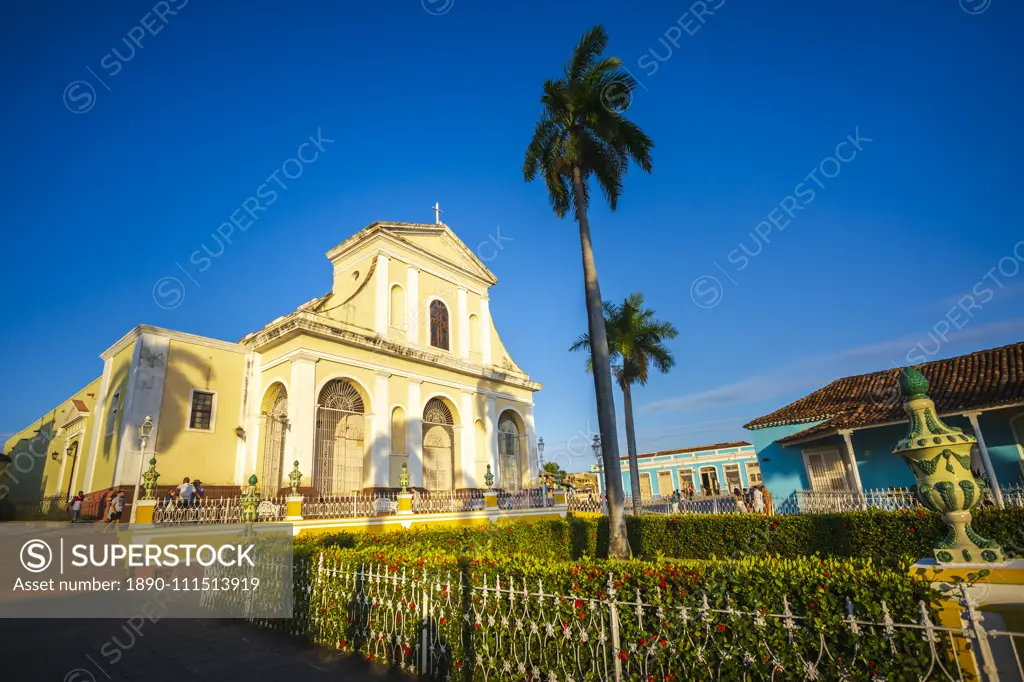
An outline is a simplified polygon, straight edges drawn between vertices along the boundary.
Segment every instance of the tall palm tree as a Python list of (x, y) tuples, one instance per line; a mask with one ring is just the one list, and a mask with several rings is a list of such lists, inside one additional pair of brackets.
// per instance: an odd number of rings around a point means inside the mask
[(591, 179), (595, 179), (612, 210), (616, 209), (623, 182), (631, 160), (647, 173), (652, 170), (651, 153), (653, 141), (625, 116), (637, 84), (618, 58), (601, 56), (607, 45), (607, 34), (600, 24), (584, 34), (558, 79), (545, 81), (541, 101), (543, 110), (525, 155), (523, 170), (527, 183), (543, 176), (552, 209), (561, 218), (573, 209), (578, 224), (581, 243), (585, 293), (598, 418), (606, 476), (610, 525), (609, 556), (621, 558), (630, 556), (626, 532), (609, 354), (600, 291), (588, 217)]
[[(667, 373), (676, 364), (673, 355), (664, 345), (664, 340), (675, 339), (679, 332), (673, 324), (655, 319), (655, 311), (644, 307), (644, 295), (635, 291), (629, 295), (620, 306), (607, 301), (603, 305), (609, 352), (613, 363), (612, 371), (623, 393), (632, 500), (634, 512), (639, 514), (641, 498), (631, 390), (633, 384), (646, 385), (652, 366), (662, 373)], [(570, 352), (590, 348), (590, 337), (585, 332), (571, 345)], [(588, 371), (593, 368), (588, 361)]]

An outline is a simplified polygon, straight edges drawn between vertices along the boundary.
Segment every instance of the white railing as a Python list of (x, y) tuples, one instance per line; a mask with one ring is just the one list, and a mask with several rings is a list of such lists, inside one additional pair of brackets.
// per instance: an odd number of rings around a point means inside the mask
[(191, 523), (204, 524), (227, 523), (240, 523), (242, 510), (239, 496), (230, 498), (193, 498), (188, 504), (178, 498), (158, 500), (154, 508), (153, 524), (182, 524)]
[(398, 508), (397, 493), (363, 493), (359, 492), (344, 495), (328, 496), (309, 496), (304, 499), (302, 509), (302, 517), (307, 518), (334, 518), (371, 517), (396, 513)]
[(1000, 491), (1003, 498), (1004, 507), (1013, 507), (1024, 508), (1024, 483), (1015, 483), (1017, 484), (1000, 485)]
[(452, 513), (483, 510), (485, 506), (484, 491), (469, 490), (455, 491), (450, 490), (444, 491), (423, 491), (417, 490), (413, 492), (412, 509), (413, 513)]
[(552, 505), (552, 493), (549, 492), (549, 498), (545, 505), (544, 495), (541, 488), (526, 488), (516, 491), (507, 491), (501, 490), (497, 492), (498, 504), (499, 509), (521, 509), (538, 508)]
[[(1024, 679), (1024, 666), (1014, 647), (1024, 646), (1024, 633), (985, 628), (985, 618), (965, 584), (957, 586), (963, 627), (935, 626), (932, 608), (924, 601), (893, 614), (886, 602), (854, 605), (849, 599), (838, 610), (796, 613), (785, 595), (771, 595), (746, 603), (730, 595), (698, 591), (665, 603), (660, 591), (622, 591), (617, 575), (609, 574), (600, 592), (571, 593), (520, 578), (498, 576), (471, 583), (465, 575), (335, 561), (322, 556), (294, 564), (295, 594), (299, 596), (293, 619), (249, 618), (253, 622), (309, 639), (322, 645), (435, 680), (628, 680), (865, 680), (888, 679), (958, 682), (978, 679), (961, 665), (968, 663), (983, 671), (990, 682)], [(236, 599), (235, 593), (222, 591), (207, 596), (207, 605), (217, 609), (220, 601)]]

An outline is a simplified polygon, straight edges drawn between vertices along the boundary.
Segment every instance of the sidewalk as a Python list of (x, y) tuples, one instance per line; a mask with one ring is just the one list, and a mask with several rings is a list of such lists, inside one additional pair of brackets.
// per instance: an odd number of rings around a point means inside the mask
[(92, 682), (135, 680), (150, 682), (179, 682), (183, 680), (217, 680), (221, 682), (250, 678), (269, 681), (304, 680), (332, 680), (339, 681), (412, 679), (337, 652), (313, 646), (297, 638), (256, 627), (243, 621), (167, 619), (153, 623), (145, 622), (137, 635), (122, 619), (44, 620), (0, 619), (0, 659), (5, 661), (5, 679)]

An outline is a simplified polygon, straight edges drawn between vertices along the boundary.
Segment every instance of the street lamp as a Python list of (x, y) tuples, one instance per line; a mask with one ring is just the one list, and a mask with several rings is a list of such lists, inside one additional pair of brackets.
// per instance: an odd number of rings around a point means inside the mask
[(131, 524), (135, 522), (136, 515), (138, 504), (140, 484), (146, 459), (145, 453), (153, 428), (152, 420), (150, 416), (146, 416), (143, 422), (139, 427), (140, 453), (140, 462), (138, 474), (135, 480), (130, 519)]
[(604, 477), (604, 466), (602, 454), (602, 447), (600, 435), (594, 433), (592, 441), (592, 446), (598, 469), (598, 490), (601, 501), (602, 509), (603, 514), (607, 514), (607, 507), (605, 497), (605, 492), (607, 488), (606, 482), (602, 487), (602, 481)]
[(539, 437), (537, 444), (539, 469), (539, 475), (541, 480), (542, 498), (542, 506), (547, 507), (547, 494), (546, 479), (544, 476), (544, 460), (543, 456), (545, 447), (543, 437)]

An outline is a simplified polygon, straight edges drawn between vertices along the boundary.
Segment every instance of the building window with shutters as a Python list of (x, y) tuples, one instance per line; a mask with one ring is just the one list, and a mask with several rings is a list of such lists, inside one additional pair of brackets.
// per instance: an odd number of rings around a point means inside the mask
[(216, 392), (192, 389), (190, 395), (190, 415), (187, 430), (213, 432), (215, 427), (216, 405)]

